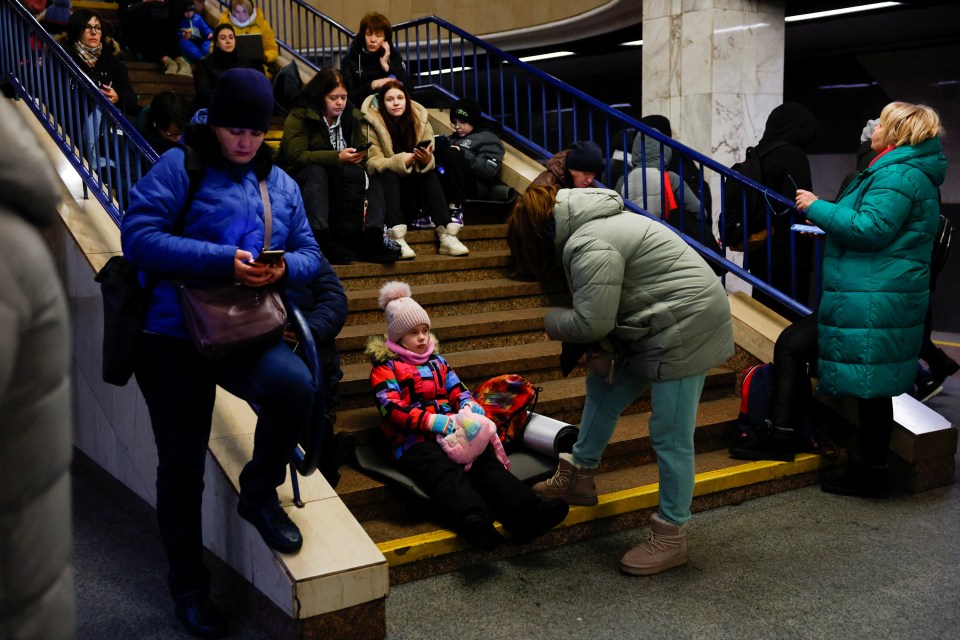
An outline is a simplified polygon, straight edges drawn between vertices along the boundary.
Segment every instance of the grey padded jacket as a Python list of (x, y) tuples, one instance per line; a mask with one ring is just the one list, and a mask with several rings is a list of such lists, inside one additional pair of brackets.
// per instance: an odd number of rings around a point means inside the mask
[(734, 351), (729, 303), (723, 286), (704, 260), (670, 228), (647, 217), (624, 211), (622, 198), (611, 189), (560, 189), (554, 211), (556, 226), (555, 242), (573, 298), (573, 309), (551, 308), (544, 321), (549, 337), (573, 343), (587, 343), (609, 338), (627, 355), (630, 370), (655, 381), (678, 379), (703, 372), (726, 361)]
[(5, 285), (0, 290), (0, 523), (0, 638), (74, 638), (75, 605), (71, 556), (70, 465), (72, 453), (71, 389), (68, 373), (72, 359), (67, 307), (55, 264), (39, 230), (56, 221), (59, 195), (51, 165), (8, 100), (0, 100), (0, 277)]

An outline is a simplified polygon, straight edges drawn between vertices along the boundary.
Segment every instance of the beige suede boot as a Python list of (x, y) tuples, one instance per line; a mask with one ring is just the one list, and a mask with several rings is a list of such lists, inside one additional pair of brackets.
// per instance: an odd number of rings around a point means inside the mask
[(533, 486), (533, 491), (543, 499), (558, 498), (565, 500), (568, 504), (588, 506), (596, 505), (598, 500), (594, 477), (596, 470), (575, 466), (571, 454), (561, 453), (557, 470), (554, 476)]
[(676, 525), (668, 522), (655, 513), (651, 516), (650, 526), (651, 534), (649, 539), (641, 543), (626, 553), (621, 560), (621, 571), (629, 575), (653, 575), (674, 567), (680, 566), (688, 562), (688, 555), (686, 537), (686, 531), (687, 525)]

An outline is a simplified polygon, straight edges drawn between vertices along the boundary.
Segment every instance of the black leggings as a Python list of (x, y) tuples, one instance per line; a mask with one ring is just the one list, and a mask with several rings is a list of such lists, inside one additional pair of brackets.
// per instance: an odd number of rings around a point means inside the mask
[(379, 174), (385, 203), (385, 217), (387, 226), (391, 227), (412, 222), (421, 209), (436, 226), (445, 226), (451, 222), (450, 212), (436, 171), (418, 172), (402, 175), (388, 171)]
[(815, 371), (818, 353), (817, 334), (817, 314), (814, 313), (799, 320), (786, 328), (777, 339), (774, 349), (774, 393), (771, 411), (771, 418), (774, 423), (784, 427), (795, 428), (795, 408), (808, 406), (813, 394), (810, 379), (811, 371)]
[[(810, 375), (815, 373), (818, 353), (817, 328), (819, 322), (815, 313), (797, 321), (782, 332), (775, 345), (774, 352), (774, 395), (770, 418), (777, 424), (794, 428), (796, 413), (802, 408), (809, 405), (812, 398)], [(889, 444), (893, 428), (892, 398), (873, 398), (869, 399), (858, 399), (860, 458), (863, 463), (872, 466), (883, 466), (887, 464)]]

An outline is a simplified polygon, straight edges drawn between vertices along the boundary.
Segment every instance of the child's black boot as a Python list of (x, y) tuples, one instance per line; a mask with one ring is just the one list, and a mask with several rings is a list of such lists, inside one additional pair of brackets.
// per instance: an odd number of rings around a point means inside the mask
[(489, 514), (481, 512), (473, 512), (465, 517), (460, 527), (461, 536), (471, 545), (487, 551), (493, 551), (503, 543), (504, 539), (493, 525), (493, 520)]
[(511, 530), (513, 541), (518, 544), (525, 544), (546, 533), (565, 520), (569, 510), (568, 502), (560, 498), (552, 498), (539, 500), (522, 511), (516, 518)]

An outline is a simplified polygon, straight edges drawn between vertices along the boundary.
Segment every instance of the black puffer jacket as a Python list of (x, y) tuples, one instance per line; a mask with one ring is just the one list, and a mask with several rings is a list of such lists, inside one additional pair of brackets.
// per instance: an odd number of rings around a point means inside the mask
[(75, 50), (74, 42), (65, 38), (59, 41), (65, 51), (96, 85), (111, 85), (118, 95), (119, 99), (115, 106), (126, 116), (136, 116), (139, 110), (138, 106), (137, 95), (130, 81), (126, 66), (121, 57), (121, 48), (118, 42), (108, 37), (103, 39), (103, 44), (101, 52), (94, 67), (88, 67)]
[(402, 57), (390, 41), (390, 48), (389, 71), (384, 71), (380, 63), (381, 52), (370, 53), (365, 50), (364, 35), (358, 33), (342, 63), (341, 70), (348, 82), (348, 93), (350, 101), (355, 105), (362, 105), (365, 99), (376, 91), (370, 86), (373, 81), (384, 78), (393, 77), (402, 83), (412, 92), (411, 78)]

